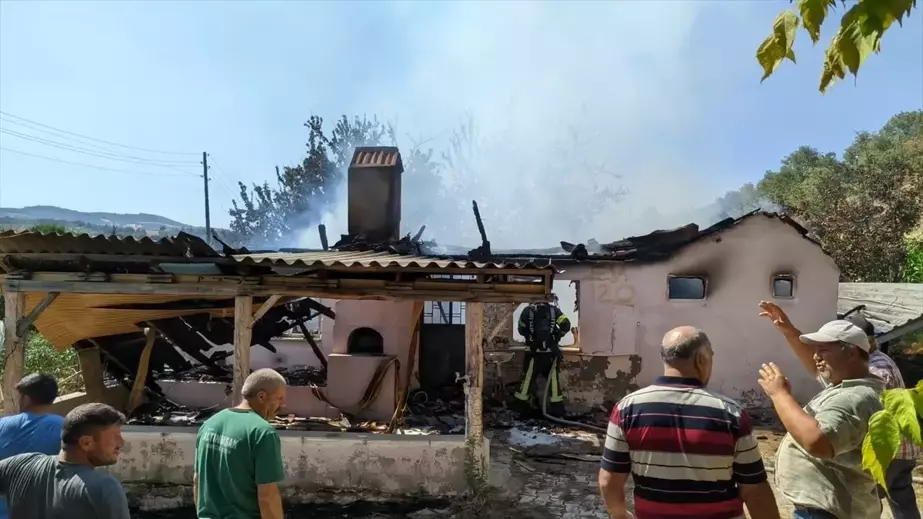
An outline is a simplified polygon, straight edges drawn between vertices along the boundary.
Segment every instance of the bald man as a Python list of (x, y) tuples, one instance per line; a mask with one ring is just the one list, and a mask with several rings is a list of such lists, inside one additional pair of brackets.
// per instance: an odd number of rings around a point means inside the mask
[(624, 397), (612, 411), (599, 476), (601, 493), (610, 515), (616, 519), (632, 518), (626, 507), (625, 486), (630, 473), (635, 485), (634, 495), (635, 513), (638, 519), (667, 518), (727, 519), (744, 517), (744, 504), (752, 519), (779, 519), (779, 514), (747, 413), (735, 401), (704, 389), (711, 377), (714, 352), (704, 331), (684, 325), (668, 332), (661, 343), (665, 374), (651, 385)]
[(283, 519), (282, 501), (278, 486), (285, 476), (280, 439), (270, 421), (285, 403), (286, 381), (276, 370), (263, 369), (252, 372), (245, 381), (242, 390), (243, 401), (235, 408), (222, 410), (204, 423), (197, 434), (195, 459), (194, 494), (198, 519)]

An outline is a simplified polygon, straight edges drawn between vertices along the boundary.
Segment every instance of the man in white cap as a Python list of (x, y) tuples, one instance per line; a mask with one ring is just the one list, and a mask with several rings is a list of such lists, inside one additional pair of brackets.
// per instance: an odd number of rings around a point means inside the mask
[(839, 320), (828, 322), (815, 333), (801, 334), (777, 305), (765, 301), (760, 304), (762, 315), (770, 318), (806, 369), (817, 378), (825, 388), (802, 409), (791, 394), (789, 383), (774, 363), (764, 364), (760, 370), (760, 384), (769, 396), (782, 423), (788, 431), (778, 449), (776, 461), (776, 488), (795, 505), (795, 519), (823, 518), (876, 519), (881, 516), (881, 504), (874, 479), (862, 469), (861, 449), (871, 415), (882, 409), (880, 395), (885, 383), (869, 371), (869, 341), (864, 331), (849, 321)]

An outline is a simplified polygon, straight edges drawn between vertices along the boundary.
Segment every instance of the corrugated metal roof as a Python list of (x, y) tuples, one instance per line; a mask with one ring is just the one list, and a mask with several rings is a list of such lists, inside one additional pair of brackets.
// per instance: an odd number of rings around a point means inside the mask
[(314, 268), (325, 267), (329, 268), (336, 267), (346, 268), (353, 267), (408, 268), (441, 268), (474, 269), (490, 268), (501, 269), (545, 270), (554, 268), (547, 262), (542, 263), (514, 261), (480, 262), (458, 259), (447, 259), (431, 256), (401, 255), (385, 252), (312, 251), (314, 252), (287, 253), (279, 252), (238, 255), (233, 258), (240, 263), (280, 267)]
[(381, 147), (357, 147), (354, 152), (349, 168), (380, 167), (396, 167), (403, 171), (403, 167), (400, 153), (397, 147)]
[(923, 284), (899, 283), (840, 283), (837, 307), (838, 313), (845, 313), (861, 304), (866, 306), (862, 312), (880, 331), (888, 331), (894, 328), (898, 328), (923, 316)]
[(132, 237), (123, 238), (103, 235), (93, 236), (86, 234), (46, 234), (29, 231), (23, 232), (5, 231), (0, 233), (0, 255), (31, 254), (84, 254), (183, 257), (219, 257), (218, 253), (206, 244), (204, 240), (192, 235), (180, 232), (175, 238), (164, 238), (155, 241), (147, 237), (136, 239)]

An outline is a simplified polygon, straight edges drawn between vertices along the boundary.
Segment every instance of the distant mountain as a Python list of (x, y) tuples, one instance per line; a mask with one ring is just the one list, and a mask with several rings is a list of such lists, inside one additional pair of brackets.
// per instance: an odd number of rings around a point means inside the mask
[(93, 227), (130, 227), (152, 231), (159, 231), (163, 228), (174, 231), (191, 227), (189, 225), (158, 215), (141, 213), (137, 214), (121, 214), (105, 212), (84, 212), (52, 206), (30, 206), (22, 208), (8, 208), (0, 207), (0, 222), (7, 224), (14, 224), (18, 221), (24, 224), (35, 222), (66, 222), (75, 224), (80, 223)]

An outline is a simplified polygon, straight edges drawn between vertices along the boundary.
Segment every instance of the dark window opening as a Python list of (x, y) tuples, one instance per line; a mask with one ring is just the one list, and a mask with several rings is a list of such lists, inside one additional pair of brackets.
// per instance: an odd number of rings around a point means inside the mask
[(668, 298), (671, 300), (704, 300), (706, 295), (706, 281), (705, 277), (697, 276), (670, 276), (668, 280)]
[(794, 277), (789, 275), (778, 275), (773, 277), (772, 284), (772, 293), (775, 298), (794, 298)]
[(383, 349), (383, 339), (380, 333), (373, 329), (366, 327), (356, 329), (350, 333), (347, 344), (347, 354), (360, 355), (380, 356), (384, 354)]

